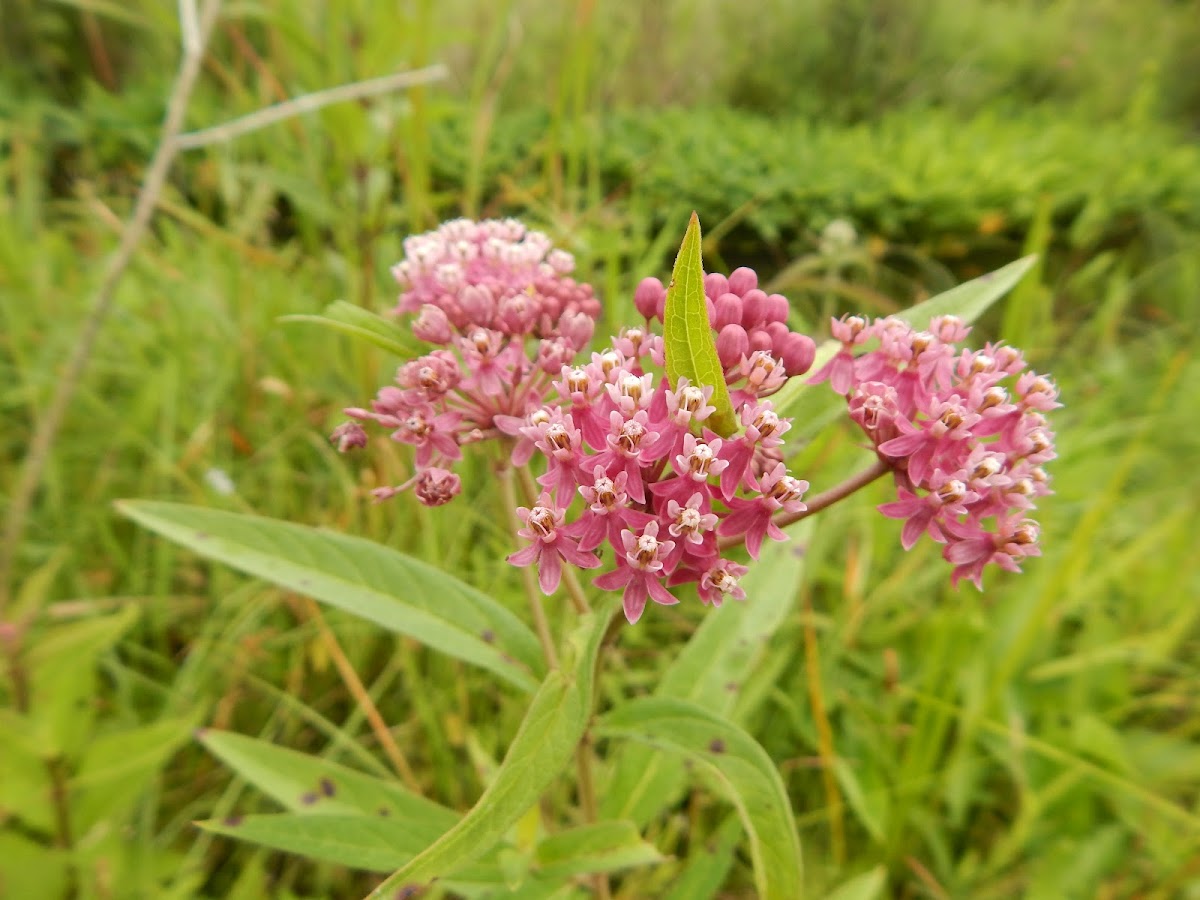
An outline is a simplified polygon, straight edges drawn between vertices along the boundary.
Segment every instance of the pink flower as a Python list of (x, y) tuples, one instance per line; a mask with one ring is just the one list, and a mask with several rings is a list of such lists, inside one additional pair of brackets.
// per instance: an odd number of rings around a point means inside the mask
[(440, 506), (449, 502), (456, 496), (461, 493), (461, 480), (458, 475), (440, 467), (433, 467), (420, 471), (415, 479), (414, 493), (423, 505), (434, 507)]
[(641, 537), (629, 530), (621, 534), (625, 555), (618, 560), (618, 569), (595, 578), (593, 583), (604, 590), (615, 590), (623, 588), (623, 607), (627, 620), (633, 625), (641, 616), (648, 598), (666, 606), (678, 602), (662, 583), (663, 558), (674, 549), (674, 541), (658, 541), (659, 525), (658, 521), (652, 521), (646, 525)]
[(759, 485), (762, 493), (751, 499), (731, 498), (728, 502), (731, 512), (720, 524), (717, 532), (722, 535), (744, 535), (747, 549), (752, 558), (758, 559), (763, 539), (768, 536), (777, 541), (786, 540), (786, 536), (771, 519), (777, 511), (802, 512), (806, 507), (802, 500), (803, 493), (809, 488), (808, 482), (796, 479), (787, 474), (783, 463), (779, 463), (763, 477)]
[(336, 444), (339, 453), (344, 453), (353, 448), (365, 447), (367, 443), (367, 435), (364, 429), (356, 422), (345, 422), (338, 426), (330, 435), (330, 441)]
[(507, 562), (520, 567), (537, 564), (539, 584), (546, 596), (552, 594), (560, 584), (562, 560), (580, 568), (589, 569), (598, 567), (601, 561), (593, 554), (580, 550), (575, 539), (567, 535), (561, 528), (565, 511), (555, 506), (548, 493), (542, 493), (537, 506), (531, 508), (519, 507), (517, 513), (526, 526), (516, 533), (531, 542), (529, 546), (509, 556)]
[(930, 479), (930, 492), (922, 497), (902, 487), (898, 489), (900, 500), (880, 505), (878, 510), (890, 518), (906, 519), (902, 534), (902, 546), (907, 550), (911, 548), (923, 533), (928, 533), (931, 538), (939, 543), (946, 542), (939, 524), (947, 516), (967, 515), (966, 505), (978, 500), (978, 495), (972, 491), (961, 481), (950, 477), (939, 471)]
[(1019, 561), (1025, 557), (1042, 555), (1038, 546), (1039, 528), (1034, 520), (1022, 518), (1019, 513), (1003, 517), (998, 523), (996, 533), (986, 532), (976, 524), (946, 523), (949, 541), (943, 551), (944, 558), (955, 565), (951, 581), (956, 585), (965, 577), (982, 590), (982, 574), (985, 566), (991, 563), (1011, 572), (1020, 572)]
[(643, 529), (654, 517), (646, 513), (628, 507), (629, 498), (626, 489), (628, 474), (623, 471), (610, 480), (601, 464), (593, 468), (593, 485), (580, 485), (579, 492), (587, 503), (587, 507), (576, 522), (567, 527), (572, 533), (578, 536), (580, 548), (586, 551), (595, 550), (606, 538), (615, 546), (620, 545), (622, 532), (626, 529)]

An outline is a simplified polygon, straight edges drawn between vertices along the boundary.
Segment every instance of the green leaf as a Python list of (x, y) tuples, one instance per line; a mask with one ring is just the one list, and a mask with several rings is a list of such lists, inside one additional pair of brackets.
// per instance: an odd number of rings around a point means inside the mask
[(30, 718), (44, 757), (63, 755), (73, 758), (85, 745), (91, 731), (96, 701), (96, 667), (100, 656), (111, 648), (137, 621), (140, 611), (130, 603), (112, 614), (88, 618), (64, 624), (57, 624), (38, 634), (26, 658), (30, 684)]
[(955, 315), (968, 324), (973, 323), (993, 304), (1016, 285), (1037, 261), (1037, 255), (1028, 255), (999, 269), (957, 286), (895, 315), (917, 328), (925, 328), (933, 317), (944, 315)]
[(408, 790), (398, 783), (378, 778), (315, 756), (309, 755), (236, 733), (205, 729), (197, 737), (207, 749), (248, 782), (292, 812), (310, 815), (385, 817), (419, 823), (426, 844), (458, 822), (459, 813)]
[(119, 501), (119, 511), (157, 533), (200, 554), (411, 637), (449, 655), (486, 669), (521, 689), (533, 691), (537, 684), (532, 674), (542, 669), (538, 639), (514, 614), (483, 593), (428, 564), (368, 540), (281, 521), (181, 504), (143, 501)]
[(373, 898), (389, 897), (401, 886), (419, 885), (455, 872), (493, 847), (508, 829), (534, 804), (572, 758), (592, 711), (595, 669), (600, 643), (617, 605), (612, 599), (604, 604), (603, 610), (586, 615), (570, 640), (574, 657), (563, 660), (563, 668), (552, 670), (539, 688), (493, 780), (472, 809), (460, 821), (403, 868), (394, 873), (369, 896)]
[(661, 862), (664, 858), (653, 845), (643, 840), (634, 824), (627, 821), (606, 821), (574, 828), (548, 837), (537, 846), (533, 863), (533, 871), (541, 878), (547, 880), (563, 880), (577, 875), (617, 871), (628, 868)]
[(711, 900), (723, 886), (734, 861), (734, 852), (743, 832), (739, 818), (732, 814), (721, 825), (714, 836), (708, 839), (703, 851), (690, 854), (686, 864), (679, 876), (671, 882), (671, 890), (661, 900)]
[[(803, 577), (804, 559), (795, 552), (797, 543), (803, 545), (812, 534), (813, 520), (805, 520), (792, 529), (792, 541), (764, 546), (761, 559), (741, 582), (748, 595), (744, 603), (730, 602), (708, 612), (697, 630), (662, 676), (654, 695), (698, 702), (719, 715), (731, 715), (740, 687), (763, 661), (770, 637), (785, 621)], [(643, 746), (623, 747), (601, 805), (605, 818), (629, 819), (642, 826), (681, 795), (688, 781), (681, 760)]]
[(104, 819), (115, 820), (127, 806), (137, 801), (141, 794), (159, 774), (166, 761), (187, 741), (198, 720), (197, 715), (186, 717), (167, 718), (142, 726), (102, 735), (91, 740), (84, 751), (76, 775), (70, 780), (72, 824), (77, 832), (87, 832), (95, 824)]
[(874, 900), (881, 896), (886, 886), (886, 868), (881, 865), (857, 876), (844, 883), (828, 896), (825, 900)]
[(350, 336), (363, 339), (400, 357), (409, 357), (423, 353), (423, 347), (411, 333), (399, 326), (396, 322), (343, 300), (339, 300), (327, 306), (321, 315), (299, 314), (280, 317), (280, 322), (293, 323), (297, 322), (317, 324)]
[(717, 353), (706, 305), (701, 249), (701, 233), (698, 215), (693, 212), (676, 260), (666, 297), (664, 317), (664, 341), (666, 370), (672, 385), (685, 376), (692, 385), (713, 387), (713, 395), (710, 401), (716, 410), (708, 421), (713, 430), (727, 437), (737, 432), (737, 422)]
[[(398, 820), (379, 816), (335, 815), (313, 816), (289, 813), (229, 817), (223, 820), (208, 820), (195, 823), (204, 830), (308, 858), (375, 872), (386, 872), (406, 863), (426, 845), (424, 824), (417, 820)], [(502, 883), (498, 868), (493, 865), (476, 867), (462, 880)]]
[(797, 900), (801, 895), (801, 862), (800, 845), (786, 789), (768, 754), (749, 734), (735, 724), (692, 702), (656, 697), (641, 697), (618, 707), (598, 721), (597, 733), (606, 737), (634, 739), (669, 753), (685, 756), (713, 776), (737, 810), (749, 838), (758, 895), (766, 900)]
[[(974, 322), (1017, 283), (1036, 264), (1037, 256), (1030, 255), (928, 299), (894, 315), (916, 328), (927, 328), (930, 319), (942, 315), (955, 315), (969, 325)], [(805, 424), (825, 420), (830, 410), (841, 410), (845, 401), (824, 385), (810, 386), (803, 377), (791, 379), (771, 398), (779, 415), (798, 418), (799, 435), (807, 435), (814, 431)], [(812, 372), (819, 371), (839, 350), (841, 342), (830, 340), (818, 346)]]

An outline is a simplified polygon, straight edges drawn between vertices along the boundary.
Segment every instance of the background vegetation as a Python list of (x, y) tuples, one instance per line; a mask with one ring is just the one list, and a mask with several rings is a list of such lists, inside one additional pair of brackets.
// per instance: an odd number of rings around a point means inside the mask
[[(979, 338), (1005, 336), (1061, 381), (1055, 496), (1042, 513), (1046, 554), (1021, 577), (993, 577), (984, 593), (953, 591), (934, 547), (899, 551), (899, 526), (872, 511), (884, 489), (833, 509), (801, 544), (806, 560), (795, 603), (726, 703), (780, 763), (797, 812), (814, 897), (876, 870), (843, 897), (1200, 897), (1200, 670), (1195, 541), (1200, 367), (1194, 356), (1200, 287), (1200, 16), (1193, 2), (939, 0), (587, 2), (424, 0), (396, 4), (228, 3), (188, 117), (199, 128), (307, 91), (442, 60), (452, 72), (442, 85), (322, 112), (181, 157), (69, 413), (17, 558), (16, 600), (0, 617), (9, 677), (0, 686), (0, 894), (16, 897), (341, 897), (361, 894), (372, 877), (286, 858), (194, 831), (191, 820), (268, 807), (191, 739), (192, 727), (212, 723), (383, 773), (388, 765), (326, 637), (334, 634), (432, 797), (463, 809), (475, 799), (511, 735), (520, 711), (489, 679), (333, 612), (319, 620), (302, 600), (197, 561), (113, 515), (116, 497), (176, 498), (346, 529), (432, 559), (519, 609), (519, 578), (500, 561), (508, 545), (484, 459), (452, 513), (366, 499), (371, 486), (401, 480), (404, 453), (338, 458), (325, 439), (342, 406), (365, 400), (396, 364), (379, 351), (277, 317), (316, 311), (338, 297), (381, 310), (393, 300), (387, 271), (405, 235), (453, 215), (520, 214), (570, 249), (606, 301), (609, 322), (625, 319), (637, 278), (663, 272), (691, 207), (706, 221), (708, 266), (756, 265), (792, 296), (796, 318), (821, 331), (827, 314), (847, 307), (882, 313), (1032, 250), (1041, 265), (980, 327)], [(0, 470), (4, 501), (155, 143), (180, 45), (173, 3), (4, 0), (0, 13)], [(647, 837), (669, 855), (706, 841), (715, 849), (707, 896), (749, 896), (748, 863), (721, 827), (727, 809), (700, 788), (669, 817), (645, 823)], [(610, 653), (608, 693), (650, 690), (705, 611), (688, 606), (654, 611)], [(836, 430), (795, 448), (804, 475), (819, 488), (856, 466), (854, 435)], [(623, 897), (663, 896), (683, 875), (672, 861), (620, 881)]]

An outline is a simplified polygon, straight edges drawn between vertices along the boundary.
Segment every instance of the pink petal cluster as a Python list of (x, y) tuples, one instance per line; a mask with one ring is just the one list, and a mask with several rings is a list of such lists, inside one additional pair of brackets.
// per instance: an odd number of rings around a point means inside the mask
[[(850, 415), (872, 441), (877, 453), (894, 469), (899, 499), (879, 507), (886, 516), (905, 520), (901, 541), (907, 550), (924, 534), (944, 545), (943, 555), (953, 566), (953, 582), (966, 578), (981, 588), (983, 571), (989, 563), (1016, 572), (1023, 557), (1040, 555), (1037, 523), (1026, 515), (1038, 498), (1051, 492), (1043, 465), (1055, 457), (1054, 440), (1044, 414), (1059, 406), (1057, 386), (1048, 378), (1028, 370), (1021, 352), (1009, 346), (988, 344), (981, 352), (957, 347), (970, 330), (954, 316), (934, 317), (927, 331), (918, 331), (895, 316), (871, 321), (849, 315), (833, 322), (833, 336), (843, 343), (837, 354), (810, 379), (815, 383), (828, 380), (834, 390), (847, 396)], [(867, 352), (856, 355), (855, 350), (877, 340)]]
[[(786, 299), (768, 318), (746, 317), (743, 306), (738, 306), (738, 329), (746, 320), (756, 336), (757, 349), (722, 359), (743, 430), (725, 439), (704, 425), (714, 411), (711, 387), (694, 386), (682, 377), (673, 385), (654, 371), (663, 365), (662, 338), (642, 329), (626, 329), (585, 365), (564, 365), (554, 385), (557, 400), (530, 414), (514, 435), (513, 463), (522, 465), (536, 453), (544, 459), (545, 471), (538, 479), (544, 491), (533, 511), (521, 509), (522, 518), (548, 523), (552, 534), (520, 532), (532, 543), (509, 558), (514, 565), (538, 565), (540, 584), (548, 593), (558, 586), (563, 559), (584, 569), (600, 566), (599, 550), (608, 546), (616, 567), (594, 579), (600, 589), (622, 591), (626, 619), (636, 623), (648, 602), (677, 603), (668, 587), (692, 581), (703, 603), (718, 605), (727, 597), (745, 599), (739, 581), (748, 568), (722, 556), (721, 544), (742, 543), (756, 560), (765, 539), (784, 540), (784, 535), (772, 520), (774, 514), (802, 512), (808, 483), (788, 475), (780, 448), (791, 421), (778, 416), (764, 395), (778, 389), (789, 374), (803, 374), (812, 363), (811, 339), (786, 329)], [(755, 273), (743, 268), (729, 278), (709, 275), (706, 284), (730, 308), (748, 296), (752, 307), (768, 297), (755, 295)], [(649, 320), (661, 316), (665, 291), (657, 280), (648, 279), (639, 286), (634, 302)], [(772, 324), (782, 326), (779, 357), (767, 328)], [(783, 352), (798, 369), (789, 373)]]
[(394, 383), (380, 389), (369, 409), (349, 407), (345, 411), (354, 421), (343, 424), (330, 436), (341, 451), (365, 445), (368, 436), (357, 422), (370, 420), (391, 431), (391, 439), (413, 446), (417, 474), (405, 484), (375, 490), (376, 499), (386, 499), (411, 486), (421, 503), (440, 506), (459, 493), (462, 485), (449, 469), (461, 456), (461, 445), (516, 432), (541, 405), (554, 377), (590, 342), (600, 306), (589, 285), (577, 283), (569, 274), (575, 266), (571, 255), (552, 246), (548, 237), (513, 220), (475, 222), (461, 219), (444, 223), (437, 230), (405, 239), (405, 258), (391, 270), (402, 288), (396, 313), (416, 313), (411, 326), (416, 337), (439, 348), (399, 366)]

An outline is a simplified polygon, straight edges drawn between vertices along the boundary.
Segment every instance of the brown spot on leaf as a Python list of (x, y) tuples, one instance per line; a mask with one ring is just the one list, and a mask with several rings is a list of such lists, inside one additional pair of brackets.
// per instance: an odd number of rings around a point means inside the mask
[(726, 748), (725, 742), (720, 738), (715, 738), (710, 742), (709, 747), (710, 751), (716, 754), (724, 753)]
[(328, 778), (321, 778), (319, 784), (322, 793), (327, 797), (333, 797), (336, 791), (335, 786), (332, 780)]

